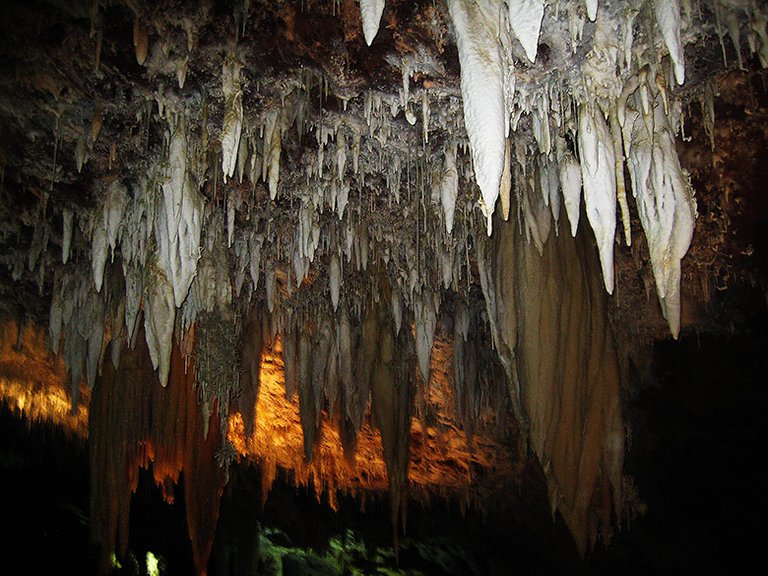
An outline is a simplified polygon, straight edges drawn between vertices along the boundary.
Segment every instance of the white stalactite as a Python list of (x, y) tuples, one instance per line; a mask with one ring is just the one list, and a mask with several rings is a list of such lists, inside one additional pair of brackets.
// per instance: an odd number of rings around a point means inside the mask
[(491, 219), (499, 193), (504, 164), (505, 138), (505, 112), (502, 61), (499, 40), (498, 16), (501, 5), (499, 0), (449, 0), (448, 8), (456, 32), (461, 72), (461, 86), (465, 124), (470, 143), (476, 180), (482, 194), (483, 210), (487, 220), (487, 232), (491, 234)]
[(509, 23), (513, 33), (519, 40), (530, 62), (534, 62), (536, 58), (540, 31), (544, 13), (545, 4), (544, 0), (507, 0), (509, 15)]
[(599, 110), (590, 111), (585, 104), (579, 108), (579, 149), (585, 206), (588, 219), (594, 231), (599, 251), (605, 289), (610, 295), (613, 291), (614, 283), (613, 257), (616, 222), (616, 205), (617, 201), (614, 152), (612, 136), (605, 120)]
[(696, 215), (696, 204), (687, 178), (680, 165), (676, 151), (673, 131), (657, 96), (653, 116), (647, 117), (633, 110), (628, 110), (624, 130), (629, 172), (641, 222), (647, 239), (657, 292), (663, 313), (669, 325), (672, 336), (677, 339), (680, 328), (680, 295), (681, 261), (690, 246)]
[(680, 85), (684, 84), (685, 75), (684, 50), (681, 38), (681, 17), (679, 0), (654, 0), (654, 6), (656, 18), (663, 38), (668, 51), (673, 63), (676, 82)]
[(360, 0), (360, 6), (362, 25), (366, 43), (369, 47), (375, 38), (379, 29), (381, 17), (385, 6), (385, 0)]
[(104, 278), (104, 272), (108, 254), (108, 246), (106, 230), (101, 219), (97, 215), (93, 227), (91, 242), (92, 240), (92, 251), (91, 260), (94, 284), (97, 292), (101, 291)]
[(202, 227), (203, 197), (194, 187), (187, 171), (187, 137), (183, 121), (180, 121), (173, 133), (170, 144), (167, 176), (162, 185), (162, 205), (157, 213), (154, 230), (158, 248), (159, 264), (165, 272), (173, 287), (175, 306), (180, 307), (186, 297), (197, 269), (197, 262), (199, 258)]
[(446, 230), (450, 234), (453, 229), (456, 203), (458, 191), (458, 172), (456, 166), (456, 156), (454, 147), (450, 146), (445, 150), (444, 164), (440, 182), (440, 200), (442, 208)]
[(239, 77), (242, 66), (232, 54), (225, 59), (222, 70), (222, 85), (225, 101), (223, 125), (221, 135), (222, 159), (222, 168), (224, 183), (234, 174), (237, 162), (238, 152), (243, 123), (243, 114), (242, 91)]
[(117, 243), (122, 221), (128, 201), (128, 195), (125, 186), (121, 183), (119, 179), (115, 179), (109, 186), (107, 192), (107, 199), (104, 205), (103, 217), (108, 242), (111, 252), (112, 259), (114, 259), (114, 253)]
[(585, 0), (586, 7), (589, 20), (594, 22), (596, 20), (598, 8), (598, 0)]
[(339, 302), (341, 281), (341, 271), (340, 264), (337, 254), (332, 254), (329, 270), (329, 281), (331, 300), (334, 311), (337, 310)]

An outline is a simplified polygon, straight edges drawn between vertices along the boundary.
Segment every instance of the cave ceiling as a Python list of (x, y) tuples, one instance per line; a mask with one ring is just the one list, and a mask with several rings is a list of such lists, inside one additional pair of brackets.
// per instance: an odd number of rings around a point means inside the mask
[[(370, 394), (383, 439), (390, 480), (404, 477), (400, 431), (411, 415), (409, 394), (379, 384), (407, 380), (395, 367), (399, 356), (413, 358), (419, 379), (429, 383), (435, 342), (480, 342), (471, 359), (504, 384), (480, 395), (486, 404), (503, 395), (544, 466), (553, 508), (561, 507), (582, 550), (590, 537), (584, 510), (594, 504), (598, 471), (613, 488), (614, 508), (620, 508), (622, 419), (617, 404), (627, 358), (652, 341), (718, 322), (704, 316), (705, 303), (729, 282), (755, 283), (761, 270), (741, 267), (754, 252), (746, 199), (759, 179), (752, 142), (765, 142), (766, 97), (758, 95), (768, 57), (765, 3), (754, 0), (632, 0), (248, 1), (38, 0), (6, 3), (0, 18), (0, 304), (3, 317), (46, 326), (50, 347), (63, 357), (73, 383), (95, 384), (111, 342), (113, 364), (120, 365), (116, 344), (134, 350), (140, 337), (162, 386), (173, 372), (176, 340), (182, 348), (195, 338), (220, 354), (198, 363), (198, 380), (223, 411), (239, 399), (222, 381), (244, 378), (240, 347), (282, 336), (286, 387), (298, 387), (303, 418), (319, 420), (324, 395), (332, 413), (337, 392), (368, 362), (359, 399), (347, 393), (345, 413), (358, 429)], [(585, 419), (581, 428), (563, 416), (537, 381), (577, 380), (577, 389), (604, 399), (599, 407), (574, 398), (571, 408)], [(339, 379), (301, 391), (320, 369), (294, 359), (313, 355), (332, 358)], [(369, 347), (350, 360), (349, 328)], [(563, 451), (575, 433), (582, 460), (574, 464)], [(471, 391), (454, 384), (455, 394), (478, 404)], [(542, 302), (563, 302), (560, 317)], [(563, 362), (540, 360), (550, 348)], [(585, 449), (591, 433), (598, 448)], [(740, 236), (729, 225), (739, 220)]]

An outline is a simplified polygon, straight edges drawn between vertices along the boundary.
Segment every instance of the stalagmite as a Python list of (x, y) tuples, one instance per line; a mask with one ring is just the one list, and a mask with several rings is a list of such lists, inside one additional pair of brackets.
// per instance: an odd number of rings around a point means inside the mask
[(477, 3), (467, 0), (448, 0), (449, 12), (456, 31), (461, 71), (461, 86), (466, 130), (469, 137), (476, 180), (482, 194), (483, 210), (487, 220), (487, 233), (491, 233), (491, 219), (499, 193), (504, 164), (505, 138), (505, 112), (502, 65), (499, 42), (498, 17), (500, 6), (499, 0), (483, 0)]
[(605, 289), (609, 294), (613, 292), (614, 282), (613, 256), (616, 221), (616, 191), (615, 160), (611, 133), (600, 111), (590, 112), (586, 105), (582, 105), (579, 110), (579, 151), (585, 204), (588, 219), (594, 231), (599, 251)]
[(225, 102), (223, 125), (221, 133), (222, 161), (222, 170), (225, 183), (234, 173), (237, 162), (238, 151), (243, 123), (243, 114), (242, 91), (239, 76), (242, 65), (233, 55), (229, 55), (224, 62), (222, 70), (222, 86)]
[(360, 8), (362, 24), (366, 44), (370, 46), (375, 38), (379, 29), (381, 17), (385, 6), (385, 0), (360, 0)]
[(545, 4), (544, 0), (508, 0), (509, 17), (509, 21), (511, 29), (522, 45), (528, 58), (531, 63), (535, 61), (538, 48), (538, 40), (544, 12)]

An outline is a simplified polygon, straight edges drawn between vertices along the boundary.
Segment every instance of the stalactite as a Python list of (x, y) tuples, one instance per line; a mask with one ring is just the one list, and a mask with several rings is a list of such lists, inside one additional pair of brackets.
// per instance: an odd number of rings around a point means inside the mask
[(251, 312), (250, 317), (245, 325), (241, 338), (242, 344), (240, 348), (240, 392), (236, 399), (235, 407), (242, 415), (245, 428), (246, 439), (253, 435), (255, 422), (255, 412), (260, 386), (260, 373), (262, 354), (265, 347), (265, 331), (263, 326), (264, 320), (259, 310), (255, 306)]
[(610, 490), (615, 516), (620, 518), (624, 434), (620, 408), (618, 363), (607, 318), (605, 298), (596, 281), (597, 268), (584, 234), (575, 239), (563, 234), (550, 237), (541, 256), (518, 239), (514, 240), (515, 261), (504, 264), (517, 270), (516, 292), (518, 313), (518, 367), (523, 395), (523, 406), (530, 423), (531, 441), (546, 475), (550, 493), (550, 505), (561, 514), (572, 534), (582, 556), (596, 541), (596, 524), (609, 535), (611, 513), (595, 496), (602, 490)]
[(499, 44), (498, 19), (500, 2), (491, 0), (475, 3), (464, 0), (449, 0), (448, 7), (456, 30), (461, 70), (461, 84), (465, 123), (471, 146), (475, 176), (483, 197), (488, 233), (491, 233), (491, 219), (499, 193), (504, 164), (505, 130), (505, 112), (502, 63)]
[(389, 299), (382, 298), (379, 304), (374, 304), (367, 314), (376, 320), (378, 336), (378, 347), (371, 371), (371, 409), (375, 424), (381, 433), (384, 457), (387, 468), (391, 518), (396, 554), (400, 519), (405, 525), (405, 515), (407, 508), (408, 470), (411, 420), (411, 412), (413, 405), (413, 345), (408, 332), (404, 331), (398, 336), (394, 333), (390, 315), (385, 303)]
[(91, 537), (99, 549), (99, 574), (109, 574), (112, 570), (110, 558), (113, 552), (123, 561), (127, 552), (131, 493), (137, 489), (140, 468), (151, 468), (155, 480), (168, 501), (174, 501), (173, 487), (184, 471), (186, 514), (197, 574), (205, 575), (215, 532), (220, 498), (226, 479), (225, 468), (220, 467), (215, 456), (222, 443), (221, 428), (214, 410), (209, 435), (204, 435), (208, 416), (204, 414), (194, 386), (195, 377), (194, 366), (186, 362), (178, 343), (173, 344), (168, 387), (160, 387), (143, 338), (139, 338), (134, 349), (124, 346), (119, 369), (106, 362), (102, 374), (94, 388), (89, 410), (89, 446), (91, 466)]
[(224, 61), (222, 72), (222, 87), (225, 99), (224, 121), (221, 138), (222, 154), (222, 171), (225, 183), (234, 173), (237, 162), (243, 122), (243, 113), (242, 92), (239, 75), (242, 65), (232, 53)]

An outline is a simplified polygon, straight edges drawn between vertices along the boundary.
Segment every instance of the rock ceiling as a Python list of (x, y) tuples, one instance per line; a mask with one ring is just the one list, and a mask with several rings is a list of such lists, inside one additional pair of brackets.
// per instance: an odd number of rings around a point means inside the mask
[[(232, 1), (13, 1), (0, 18), (1, 285), (3, 314), (48, 325), (50, 346), (64, 357), (75, 391), (81, 379), (94, 386), (109, 354), (114, 366), (142, 340), (161, 385), (169, 383), (177, 347), (196, 362), (196, 379), (206, 405), (217, 402), (223, 418), (259, 375), (240, 350), (258, 350), (280, 336), (288, 391), (298, 390), (308, 459), (319, 414), (340, 399), (351, 438), (362, 424), (370, 397), (383, 442), (391, 487), (404, 477), (408, 452), (402, 434), (414, 402), (403, 381), (430, 382), (436, 332), (452, 342), (454, 390), (465, 427), (491, 398), (489, 379), (505, 382), (501, 392), (545, 468), (553, 509), (560, 508), (581, 550), (595, 538), (595, 508), (609, 524), (611, 503), (595, 504), (600, 485), (619, 516), (623, 444), (616, 337), (606, 303), (655, 293), (668, 333), (677, 338), (681, 328), (681, 265), (698, 225), (716, 237), (718, 222), (698, 215), (695, 191), (678, 155), (688, 120), (715, 140), (717, 79), (730, 68), (758, 70), (768, 64), (765, 4), (754, 0), (648, 0)], [(551, 392), (551, 382), (574, 395)]]

